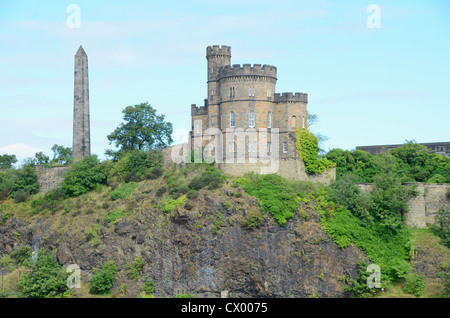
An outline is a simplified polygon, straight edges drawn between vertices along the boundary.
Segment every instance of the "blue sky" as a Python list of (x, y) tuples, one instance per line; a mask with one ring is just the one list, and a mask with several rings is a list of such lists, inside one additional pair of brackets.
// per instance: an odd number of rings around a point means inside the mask
[[(72, 147), (73, 89), (74, 55), (81, 44), (89, 56), (89, 70), (92, 152), (104, 158), (104, 150), (111, 147), (106, 137), (122, 122), (122, 108), (147, 101), (174, 124), (174, 138), (176, 142), (185, 142), (190, 126), (190, 104), (202, 105), (206, 94), (206, 46), (215, 44), (232, 46), (232, 64), (271, 64), (278, 68), (277, 92), (302, 92), (308, 94), (310, 112), (319, 115), (319, 122), (313, 129), (330, 138), (322, 145), (325, 150), (335, 148), (352, 149), (360, 145), (395, 144), (410, 140), (421, 142), (450, 141), (450, 3), (444, 0), (416, 1), (339, 0), (291, 1), (242, 0), (128, 1), (10, 1), (0, 0), (0, 153), (15, 153), (20, 160), (42, 150), (50, 156), (53, 143)], [(369, 28), (367, 7), (375, 3), (380, 10), (380, 28)], [(80, 8), (80, 28), (69, 28), (67, 21), (72, 12), (66, 11), (72, 3)]]

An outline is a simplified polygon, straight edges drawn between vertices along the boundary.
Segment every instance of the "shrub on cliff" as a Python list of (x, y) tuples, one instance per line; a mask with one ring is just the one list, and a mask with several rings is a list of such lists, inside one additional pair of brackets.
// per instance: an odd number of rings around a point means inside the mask
[(118, 269), (113, 260), (105, 263), (101, 269), (94, 269), (94, 273), (90, 287), (90, 294), (99, 294), (101, 295), (108, 294), (115, 280), (115, 276), (117, 273)]
[(199, 190), (206, 187), (210, 190), (216, 189), (222, 186), (226, 178), (226, 176), (219, 170), (213, 167), (206, 166), (206, 170), (200, 176), (191, 180), (188, 187), (194, 190)]
[(36, 260), (31, 266), (32, 271), (24, 273), (19, 280), (19, 294), (21, 297), (32, 298), (59, 298), (68, 297), (70, 294), (70, 290), (67, 285), (67, 279), (69, 274), (63, 271), (59, 263), (56, 262), (53, 255), (40, 251)]
[(67, 196), (75, 197), (90, 191), (97, 185), (106, 183), (107, 175), (105, 169), (100, 163), (96, 155), (86, 157), (82, 160), (74, 164), (69, 171), (64, 174), (61, 188)]

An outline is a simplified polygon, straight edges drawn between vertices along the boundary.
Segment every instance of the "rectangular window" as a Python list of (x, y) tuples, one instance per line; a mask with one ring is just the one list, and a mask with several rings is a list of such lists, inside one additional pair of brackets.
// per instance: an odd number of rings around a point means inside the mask
[(267, 153), (271, 153), (271, 142), (268, 142), (267, 145)]
[(234, 142), (230, 142), (229, 145), (229, 152), (234, 152), (232, 153), (236, 152), (236, 143)]
[(283, 142), (283, 153), (287, 153), (288, 151), (288, 143), (287, 142)]
[(251, 110), (249, 113), (249, 127), (255, 127), (255, 111)]
[(254, 152), (252, 153), (256, 152), (256, 141), (249, 141), (248, 144), (248, 152)]

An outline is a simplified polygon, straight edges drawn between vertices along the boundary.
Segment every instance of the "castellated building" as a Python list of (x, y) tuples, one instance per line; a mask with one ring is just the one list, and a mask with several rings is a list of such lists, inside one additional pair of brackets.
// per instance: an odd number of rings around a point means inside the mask
[[(245, 158), (252, 157), (252, 152), (259, 158), (262, 153), (269, 153), (277, 152), (280, 160), (289, 160), (298, 158), (295, 146), (296, 138), (296, 129), (299, 125), (305, 128), (307, 113), (307, 94), (301, 93), (276, 93), (277, 71), (276, 66), (256, 64), (230, 65), (231, 53), (231, 47), (214, 45), (206, 48), (206, 54), (208, 69), (208, 94), (203, 106), (191, 105), (192, 129), (190, 137), (191, 148), (194, 148), (194, 139), (196, 134), (202, 134), (208, 136), (214, 128), (220, 129), (223, 134), (223, 151), (222, 155), (224, 159), (234, 157), (229, 153), (237, 153), (237, 147), (245, 148)], [(239, 130), (247, 132), (266, 130), (269, 136), (264, 144), (259, 138), (256, 142), (251, 138), (237, 139), (233, 142), (231, 138), (227, 138), (228, 131)], [(270, 135), (278, 128), (278, 145), (271, 141)], [(204, 139), (203, 146), (207, 143)]]
[(264, 174), (275, 173), (292, 180), (309, 180), (314, 182), (331, 183), (335, 178), (335, 167), (319, 175), (307, 175), (303, 161), (299, 159), (296, 149), (296, 131), (297, 127), (306, 128), (308, 97), (303, 93), (276, 93), (277, 71), (276, 66), (256, 64), (231, 65), (231, 47), (214, 45), (206, 48), (208, 74), (207, 87), (207, 96), (203, 106), (191, 105), (191, 117), (192, 121), (188, 149), (194, 150), (194, 162), (199, 162), (206, 157), (213, 158), (219, 168), (227, 174), (239, 176), (249, 172)]

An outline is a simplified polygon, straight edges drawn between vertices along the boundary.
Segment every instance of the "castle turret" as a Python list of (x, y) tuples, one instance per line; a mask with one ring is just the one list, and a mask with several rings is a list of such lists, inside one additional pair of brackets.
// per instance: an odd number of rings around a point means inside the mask
[(207, 53), (206, 57), (208, 61), (208, 96), (207, 100), (209, 120), (207, 124), (208, 127), (220, 127), (220, 108), (219, 104), (221, 101), (220, 91), (219, 74), (220, 69), (225, 66), (230, 65), (231, 53), (231, 47), (227, 46), (222, 46), (215, 45), (207, 47)]

